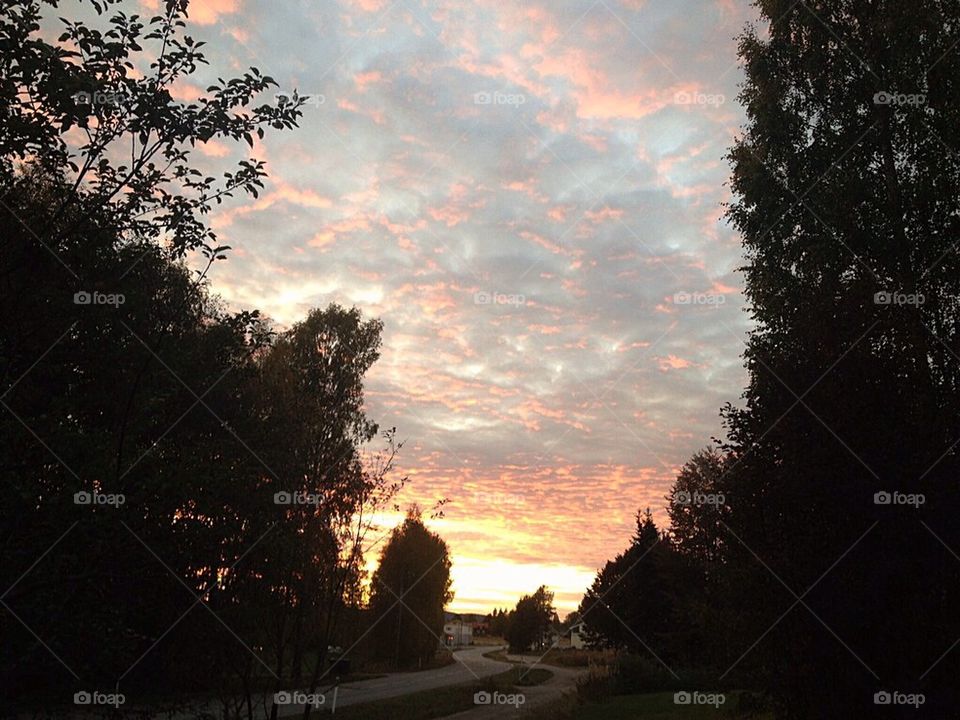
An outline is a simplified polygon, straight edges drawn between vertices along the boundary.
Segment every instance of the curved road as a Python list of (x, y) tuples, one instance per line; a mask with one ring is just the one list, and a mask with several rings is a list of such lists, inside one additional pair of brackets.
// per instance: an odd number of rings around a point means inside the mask
[[(444, 667), (414, 672), (395, 673), (379, 678), (343, 684), (335, 691), (331, 690), (326, 693), (323, 708), (338, 707), (386, 699), (430, 689), (469, 682), (496, 674), (509, 668), (510, 664), (483, 657), (483, 653), (490, 652), (499, 648), (488, 646), (480, 646), (453, 652), (454, 662)], [(280, 718), (302, 714), (303, 704), (291, 704), (281, 709)]]
[[(552, 672), (553, 677), (539, 685), (519, 688), (512, 692), (522, 694), (525, 702), (517, 709), (524, 712), (559, 699), (563, 694), (575, 692), (577, 679), (586, 672), (586, 668), (572, 668), (549, 665), (537, 665)], [(482, 705), (448, 716), (442, 720), (502, 720), (507, 711), (513, 711), (513, 705), (491, 705)], [(530, 657), (516, 659), (529, 665)], [(514, 717), (519, 713), (513, 712)]]
[[(453, 654), (454, 662), (444, 667), (412, 672), (392, 673), (379, 678), (347, 683), (326, 691), (321, 708), (327, 710), (362, 703), (372, 702), (432, 689), (471, 682), (500, 673), (509, 668), (513, 664), (483, 657), (484, 653), (499, 649), (491, 646), (480, 646), (458, 651)], [(585, 668), (562, 668), (554, 666), (544, 666), (554, 674), (552, 678), (539, 686), (518, 688), (516, 692), (524, 694), (525, 703), (518, 709), (525, 710), (549, 702), (574, 689), (578, 676), (584, 672)], [(450, 716), (448, 720), (494, 720), (503, 716), (505, 707), (500, 705), (482, 705)], [(299, 717), (303, 711), (303, 702), (286, 704), (280, 708), (279, 718)], [(262, 720), (270, 716), (262, 710), (272, 705), (268, 697), (260, 704), (255, 716)], [(178, 720), (197, 717), (195, 712), (175, 716)], [(510, 660), (529, 663), (529, 659), (510, 656)], [(211, 704), (206, 709), (218, 717), (217, 709)]]

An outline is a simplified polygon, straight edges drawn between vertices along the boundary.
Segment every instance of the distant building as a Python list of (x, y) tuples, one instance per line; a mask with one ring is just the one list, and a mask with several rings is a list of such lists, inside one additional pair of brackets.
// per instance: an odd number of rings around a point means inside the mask
[(464, 613), (459, 615), (464, 623), (471, 626), (474, 637), (486, 635), (489, 629), (487, 619), (487, 615), (475, 613)]
[(443, 629), (443, 642), (444, 646), (452, 648), (463, 647), (473, 644), (473, 624), (463, 616), (452, 613), (444, 612), (445, 619)]
[(580, 621), (571, 626), (570, 631), (570, 647), (574, 649), (583, 649), (586, 647), (585, 634), (585, 622)]

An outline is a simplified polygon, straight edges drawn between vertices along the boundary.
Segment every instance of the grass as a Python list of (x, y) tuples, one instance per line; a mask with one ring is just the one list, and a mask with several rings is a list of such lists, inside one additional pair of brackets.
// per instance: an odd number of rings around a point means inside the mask
[[(544, 653), (523, 653), (522, 657), (526, 660), (533, 661), (538, 665), (549, 665), (559, 667), (587, 667), (591, 664), (598, 665), (607, 665), (613, 662), (615, 655), (612, 651), (588, 650), (579, 650), (567, 648), (553, 648)], [(519, 662), (516, 660), (507, 660), (507, 652), (503, 650), (495, 650), (482, 654), (487, 658), (504, 662)]]
[(771, 720), (772, 714), (751, 714), (738, 709), (740, 697), (738, 693), (728, 693), (724, 704), (716, 708), (712, 705), (682, 706), (674, 703), (674, 693), (668, 692), (646, 694), (611, 696), (600, 701), (581, 704), (572, 696), (567, 696), (549, 705), (537, 709), (529, 716), (529, 720), (636, 720), (641, 717), (645, 720), (755, 720)]
[(474, 694), (481, 691), (508, 693), (515, 692), (515, 688), (541, 684), (554, 675), (548, 670), (537, 668), (529, 671), (521, 680), (519, 667), (508, 670), (480, 681), (428, 690), (393, 698), (349, 706), (336, 709), (334, 716), (337, 720), (432, 720), (475, 707)]
[[(514, 684), (519, 687), (528, 687), (542, 684), (548, 680), (553, 676), (552, 672), (543, 668), (533, 668), (521, 673), (519, 678)], [(507, 672), (513, 672), (512, 670)]]
[(473, 646), (501, 646), (506, 644), (506, 642), (502, 637), (486, 635), (476, 636), (473, 637)]
[(495, 650), (483, 653), (483, 657), (494, 660), (502, 662), (518, 662), (516, 661), (507, 660), (506, 655), (506, 651), (502, 649)]

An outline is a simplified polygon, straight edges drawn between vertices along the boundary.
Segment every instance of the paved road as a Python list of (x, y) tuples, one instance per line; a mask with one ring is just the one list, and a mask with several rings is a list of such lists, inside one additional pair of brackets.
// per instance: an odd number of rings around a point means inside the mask
[[(453, 655), (454, 663), (440, 668), (406, 673), (393, 673), (383, 677), (340, 685), (335, 694), (336, 708), (355, 704), (376, 701), (426, 690), (469, 682), (496, 674), (510, 668), (508, 664), (483, 657), (483, 653), (498, 649), (488, 645), (456, 651)], [(280, 717), (288, 717), (302, 713), (303, 704), (292, 704), (281, 709)], [(333, 707), (334, 691), (328, 691), (325, 696), (323, 707)]]

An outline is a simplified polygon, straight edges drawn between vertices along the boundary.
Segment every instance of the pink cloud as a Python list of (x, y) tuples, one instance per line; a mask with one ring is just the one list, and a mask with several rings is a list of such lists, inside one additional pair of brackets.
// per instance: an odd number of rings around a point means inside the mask
[(194, 102), (206, 94), (203, 89), (196, 85), (180, 79), (178, 79), (169, 89), (172, 98), (182, 102)]
[(595, 211), (589, 210), (584, 213), (584, 217), (594, 223), (598, 224), (609, 220), (622, 218), (624, 214), (624, 209), (605, 207)]
[(536, 233), (528, 231), (520, 231), (519, 236), (524, 239), (532, 242), (546, 249), (555, 254), (566, 255), (571, 255), (571, 250), (555, 242), (551, 241)]
[(385, 124), (385, 114), (380, 110), (366, 108), (362, 108), (344, 97), (337, 101), (337, 106), (341, 109), (354, 113), (362, 115), (369, 118), (379, 125)]
[(220, 15), (231, 14), (237, 12), (239, 3), (238, 0), (193, 0), (189, 6), (190, 19), (201, 25), (208, 25), (216, 23)]
[(312, 208), (330, 208), (333, 203), (329, 198), (319, 195), (315, 190), (297, 188), (277, 178), (274, 183), (275, 189), (261, 196), (253, 202), (222, 211), (212, 218), (211, 224), (216, 230), (232, 225), (235, 219), (249, 214), (266, 210), (279, 203), (287, 203)]
[(690, 361), (672, 354), (657, 359), (659, 367), (662, 372), (668, 372), (669, 370), (684, 369), (692, 366), (695, 364)]
[(331, 245), (337, 240), (339, 236), (369, 229), (370, 225), (366, 218), (359, 216), (353, 216), (327, 225), (320, 231), (316, 233), (308, 243), (311, 247), (320, 248), (325, 248)]
[(378, 71), (368, 71), (370, 72), (358, 73), (354, 78), (354, 82), (359, 92), (365, 92), (368, 86), (379, 83), (382, 79), (382, 74)]
[(198, 144), (197, 149), (203, 154), (210, 157), (223, 157), (230, 154), (230, 148), (223, 143), (213, 140), (209, 140), (209, 141)]

